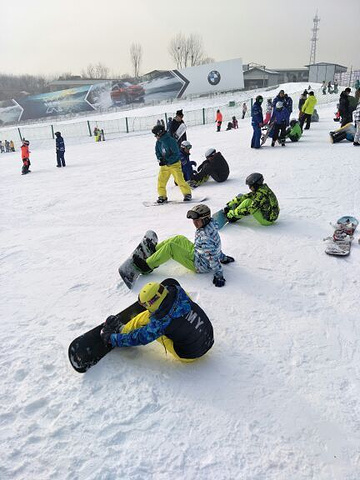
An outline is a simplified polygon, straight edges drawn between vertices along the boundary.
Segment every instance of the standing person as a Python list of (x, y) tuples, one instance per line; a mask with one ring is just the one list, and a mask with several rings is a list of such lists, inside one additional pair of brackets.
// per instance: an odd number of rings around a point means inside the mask
[(223, 287), (225, 284), (225, 279), (223, 275), (222, 264), (226, 264), (234, 262), (234, 258), (225, 255), (221, 249), (221, 242), (218, 230), (217, 224), (211, 217), (211, 212), (208, 206), (200, 203), (187, 212), (187, 218), (192, 220), (196, 229), (194, 244), (183, 235), (179, 235), (172, 237), (157, 244), (155, 252), (145, 260), (138, 256), (134, 255), (133, 260), (135, 265), (142, 274), (150, 273), (155, 269), (172, 258), (186, 268), (196, 273), (203, 273), (212, 272), (213, 276), (213, 284), (217, 287)]
[(227, 162), (220, 152), (217, 152), (215, 148), (210, 148), (205, 152), (205, 156), (206, 160), (197, 168), (198, 173), (193, 174), (190, 182), (189, 183), (191, 187), (196, 187), (208, 181), (209, 177), (212, 177), (215, 181), (220, 183), (226, 181), (229, 175), (229, 166)]
[(213, 327), (208, 317), (201, 307), (190, 298), (178, 282), (174, 279), (169, 278), (160, 283), (154, 282), (147, 283), (141, 290), (138, 297), (138, 302), (144, 307), (144, 311), (138, 314), (125, 325), (120, 324), (116, 315), (108, 317), (100, 334), (104, 344), (110, 344), (114, 347), (130, 347), (144, 345), (156, 340), (165, 347), (165, 351), (171, 353), (175, 359), (185, 362), (192, 362), (206, 354), (214, 343)]
[(152, 130), (152, 132), (156, 138), (155, 153), (159, 162), (160, 168), (157, 187), (158, 191), (158, 198), (157, 203), (166, 203), (167, 201), (166, 185), (171, 175), (173, 176), (174, 180), (179, 187), (184, 196), (184, 201), (190, 201), (192, 197), (191, 194), (191, 189), (185, 180), (182, 171), (180, 157), (180, 151), (177, 143), (175, 139), (171, 137), (169, 133), (165, 131), (164, 127), (161, 125), (155, 125)]
[(293, 110), (293, 101), (291, 97), (287, 94), (285, 94), (284, 97), (284, 107), (286, 110), (287, 115), (286, 126), (289, 126), (290, 118), (291, 114)]
[(183, 174), (185, 181), (190, 181), (194, 172), (193, 170), (193, 166), (196, 166), (196, 162), (190, 161), (190, 151), (192, 147), (191, 143), (190, 142), (186, 140), (181, 143), (180, 150), (180, 154), (181, 166)]
[(354, 119), (356, 127), (356, 133), (355, 133), (353, 145), (356, 146), (360, 146), (360, 99), (354, 114)]
[(3, 153), (4, 153), (4, 147), (1, 139), (0, 142), (0, 152)]
[(341, 126), (343, 126), (347, 124), (352, 122), (352, 114), (350, 106), (349, 97), (352, 88), (348, 87), (340, 94), (339, 105), (339, 111), (341, 118)]
[(175, 116), (172, 120), (170, 126), (170, 135), (177, 141), (179, 148), (180, 146), (182, 141), (187, 140), (186, 129), (186, 125), (183, 120), (184, 114), (183, 115), (183, 110), (178, 110)]
[(248, 109), (247, 104), (244, 102), (242, 106), (242, 119), (244, 119)]
[(325, 79), (322, 83), (322, 91), (323, 95), (326, 95), (326, 83)]
[(302, 112), (303, 114), (300, 119), (300, 126), (303, 131), (303, 126), (306, 120), (306, 125), (305, 130), (306, 130), (310, 129), (311, 119), (311, 117), (314, 111), (317, 100), (315, 96), (313, 91), (310, 91), (308, 97), (304, 103), (302, 108)]
[(260, 224), (265, 226), (273, 224), (277, 220), (280, 211), (277, 199), (273, 191), (264, 183), (264, 179), (261, 173), (256, 172), (249, 175), (246, 179), (246, 183), (252, 192), (244, 195), (239, 195), (227, 203), (224, 209), (224, 213), (231, 224), (246, 216), (253, 215), (254, 217)]
[(298, 108), (299, 112), (298, 118), (300, 119), (302, 115), (302, 107), (305, 102), (307, 98), (308, 93), (307, 90), (303, 90), (305, 91), (301, 94), (298, 104)]
[(9, 143), (10, 149), (11, 152), (15, 152), (15, 148), (14, 143), (11, 139)]
[(9, 141), (7, 140), (5, 140), (5, 149), (6, 153), (10, 152), (10, 148)]
[(217, 132), (220, 132), (223, 119), (223, 116), (219, 108), (216, 113), (216, 119), (215, 121), (217, 125)]
[(268, 99), (267, 102), (266, 107), (266, 111), (265, 118), (263, 124), (263, 126), (268, 125), (270, 121), (272, 114), (272, 109), (273, 111), (272, 104), (272, 99)]
[(336, 94), (338, 93), (338, 81), (335, 79), (333, 83), (333, 93)]
[(274, 147), (277, 139), (279, 142), (282, 146), (285, 146), (286, 129), (288, 118), (288, 113), (282, 101), (278, 101), (275, 106), (275, 108), (270, 122), (274, 122), (274, 126), (271, 146)]
[(30, 159), (29, 141), (28, 141), (24, 139), (23, 140), (21, 148), (21, 153), (23, 165), (22, 170), (22, 175), (25, 175), (30, 172), (29, 168), (31, 164)]
[(57, 131), (59, 132), (55, 132), (56, 140), (56, 146), (57, 166), (58, 168), (67, 166), (66, 165), (64, 156), (65, 152), (65, 145), (63, 137), (61, 136), (61, 132)]
[(331, 83), (331, 81), (329, 81), (327, 85), (327, 90), (329, 94), (332, 94), (333, 93)]
[(105, 136), (104, 129), (101, 129), (101, 137), (102, 141), (105, 141)]
[(261, 128), (263, 124), (263, 116), (262, 107), (263, 97), (260, 95), (256, 97), (256, 99), (251, 110), (253, 134), (251, 142), (251, 148), (257, 149), (261, 148), (260, 144), (261, 134)]

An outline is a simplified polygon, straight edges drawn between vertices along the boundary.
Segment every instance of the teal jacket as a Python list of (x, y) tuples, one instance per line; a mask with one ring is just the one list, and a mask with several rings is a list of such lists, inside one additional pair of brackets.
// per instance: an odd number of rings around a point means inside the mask
[[(265, 183), (258, 188), (256, 192), (251, 192), (247, 194), (236, 197), (227, 204), (230, 209), (234, 211), (236, 217), (241, 218), (241, 217), (254, 214), (259, 209), (264, 219), (270, 222), (274, 222), (278, 217), (280, 211), (277, 199), (275, 195), (269, 187)], [(242, 206), (242, 202), (247, 199), (253, 200), (249, 206)]]
[(160, 166), (169, 165), (175, 164), (176, 162), (180, 161), (180, 150), (178, 146), (177, 141), (167, 132), (161, 136), (157, 141), (155, 146), (155, 150), (156, 156), (159, 161)]

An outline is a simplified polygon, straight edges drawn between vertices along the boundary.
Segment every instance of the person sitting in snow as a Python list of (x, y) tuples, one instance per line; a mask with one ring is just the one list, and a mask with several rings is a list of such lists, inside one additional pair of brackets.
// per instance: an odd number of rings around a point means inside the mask
[(166, 352), (170, 352), (175, 359), (185, 362), (192, 362), (206, 354), (212, 348), (214, 341), (213, 327), (210, 320), (202, 308), (190, 298), (178, 282), (174, 279), (168, 278), (160, 283), (154, 282), (147, 283), (141, 290), (138, 297), (139, 304), (143, 307), (143, 311), (138, 314), (127, 323), (122, 325), (120, 315), (108, 317), (100, 333), (102, 339), (105, 345), (110, 344), (114, 347), (131, 347), (149, 344), (156, 340), (164, 346)]
[(252, 192), (244, 195), (240, 194), (226, 204), (223, 210), (225, 215), (230, 223), (236, 222), (245, 216), (252, 215), (261, 225), (271, 225), (277, 220), (280, 211), (278, 202), (276, 197), (272, 190), (264, 183), (264, 179), (262, 173), (254, 172), (246, 178), (246, 183)]
[(217, 152), (215, 148), (210, 148), (205, 152), (205, 156), (206, 160), (199, 166), (196, 173), (194, 173), (190, 181), (188, 182), (191, 187), (195, 188), (209, 180), (209, 177), (213, 178), (215, 181), (220, 183), (226, 181), (229, 175), (229, 166), (227, 162), (220, 152)]
[(338, 143), (345, 139), (351, 142), (355, 141), (356, 128), (355, 127), (352, 123), (349, 123), (344, 126), (336, 130), (329, 133), (330, 137), (332, 143)]
[(209, 206), (200, 203), (187, 212), (187, 218), (192, 220), (196, 229), (194, 244), (183, 235), (177, 235), (163, 241), (156, 245), (154, 253), (145, 260), (140, 255), (133, 255), (133, 262), (137, 269), (143, 274), (148, 274), (171, 258), (190, 270), (196, 273), (203, 273), (212, 272), (213, 276), (213, 284), (217, 287), (223, 287), (225, 284), (225, 279), (223, 275), (222, 264), (227, 264), (233, 262), (234, 258), (225, 255), (221, 249), (221, 242), (216, 223), (211, 217), (211, 212)]
[(194, 166), (196, 166), (196, 162), (192, 161), (190, 161), (190, 151), (192, 147), (191, 143), (186, 140), (181, 143), (180, 150), (180, 157), (182, 170), (184, 178), (187, 181), (191, 179), (193, 174), (194, 174), (193, 167)]
[(293, 118), (290, 122), (290, 126), (286, 129), (286, 138), (289, 138), (292, 142), (296, 142), (301, 138), (302, 134), (301, 128), (298, 120), (294, 119)]

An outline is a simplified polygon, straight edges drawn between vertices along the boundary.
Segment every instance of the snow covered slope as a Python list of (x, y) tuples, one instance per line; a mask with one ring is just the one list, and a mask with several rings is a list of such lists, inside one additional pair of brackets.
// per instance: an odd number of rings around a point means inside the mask
[[(117, 268), (148, 228), (156, 230), (160, 240), (174, 234), (195, 235), (192, 222), (186, 219), (187, 205), (169, 205), (159, 208), (144, 208), (141, 201), (156, 199), (157, 164), (154, 155), (154, 137), (150, 134), (98, 143), (71, 145), (66, 149), (67, 168), (56, 169), (54, 150), (32, 150), (32, 174), (21, 177), (20, 152), (0, 155), (2, 175), (1, 256), (2, 275), (1, 284), (0, 419), (1, 479), (171, 480), (359, 480), (360, 467), (359, 297), (360, 277), (360, 247), (355, 241), (349, 258), (327, 257), (322, 239), (333, 232), (329, 222), (347, 214), (360, 218), (360, 151), (347, 142), (331, 146), (328, 131), (338, 126), (332, 121), (335, 105), (319, 106), (320, 121), (296, 144), (259, 150), (250, 149), (251, 128), (249, 118), (239, 122), (239, 130), (216, 133), (214, 125), (189, 128), (188, 137), (193, 145), (192, 159), (201, 162), (206, 148), (216, 147), (230, 163), (230, 180), (220, 185), (210, 181), (193, 193), (208, 195), (210, 208), (215, 212), (237, 193), (247, 191), (244, 181), (248, 174), (259, 170), (279, 198), (281, 209), (279, 221), (272, 227), (263, 227), (248, 218), (221, 231), (224, 252), (235, 257), (237, 262), (224, 267), (226, 287), (215, 289), (210, 275), (195, 275), (174, 262), (161, 266), (151, 276), (152, 281), (174, 276), (208, 313), (215, 327), (215, 345), (208, 355), (192, 365), (180, 364), (167, 355), (158, 343), (132, 349), (116, 349), (83, 376), (73, 371), (67, 360), (67, 348), (72, 339), (135, 301), (138, 290), (150, 277), (141, 277), (134, 291), (129, 291), (118, 277)], [(169, 198), (182, 198), (178, 189), (169, 181)]]

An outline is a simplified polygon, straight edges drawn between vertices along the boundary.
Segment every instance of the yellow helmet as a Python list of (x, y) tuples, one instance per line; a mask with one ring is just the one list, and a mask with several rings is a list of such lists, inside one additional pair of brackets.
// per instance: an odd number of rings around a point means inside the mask
[(138, 299), (139, 303), (146, 308), (149, 312), (154, 312), (159, 309), (161, 304), (167, 295), (168, 291), (163, 285), (156, 282), (148, 282), (142, 289), (139, 294)]

